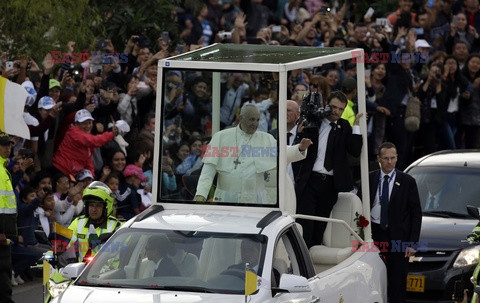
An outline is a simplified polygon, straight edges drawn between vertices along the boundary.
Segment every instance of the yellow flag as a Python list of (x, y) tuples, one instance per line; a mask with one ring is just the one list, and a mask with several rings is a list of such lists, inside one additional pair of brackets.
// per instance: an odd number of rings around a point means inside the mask
[(50, 265), (45, 259), (43, 262), (43, 285), (46, 285), (47, 281), (48, 282), (50, 275)]
[(257, 283), (258, 277), (256, 273), (251, 269), (247, 267), (245, 273), (245, 296), (251, 295), (257, 291)]

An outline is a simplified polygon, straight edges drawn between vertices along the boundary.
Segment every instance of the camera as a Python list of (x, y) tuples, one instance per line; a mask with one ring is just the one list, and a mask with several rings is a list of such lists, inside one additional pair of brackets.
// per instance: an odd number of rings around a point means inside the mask
[(165, 31), (163, 32), (162, 33), (162, 38), (165, 43), (170, 43), (170, 37), (169, 32)]
[(322, 6), (322, 7), (319, 11), (322, 15), (326, 15), (325, 14), (330, 12), (331, 11), (330, 7), (324, 6)]
[(331, 109), (329, 105), (323, 106), (323, 99), (321, 93), (317, 92), (310, 92), (304, 95), (303, 100), (301, 107), (301, 114), (300, 118), (304, 124), (304, 128), (319, 128), (322, 122), (322, 119), (329, 116), (331, 113)]
[(440, 73), (436, 73), (435, 76), (435, 78), (439, 80), (440, 78), (441, 80), (441, 74)]
[(99, 50), (103, 51), (104, 49), (107, 45), (107, 41), (104, 39), (99, 39), (96, 44), (96, 49)]
[(7, 61), (6, 64), (6, 69), (4, 70), (8, 71), (12, 69), (13, 69), (14, 65), (14, 62), (12, 61)]
[(50, 187), (43, 187), (42, 189), (45, 194), (48, 195), (52, 193), (52, 191)]
[(221, 39), (231, 39), (232, 35), (232, 33), (230, 32), (220, 32), (216, 35)]
[(33, 150), (29, 149), (21, 149), (20, 151), (19, 149), (19, 154), (22, 158), (26, 159), (27, 158), (32, 158), (32, 159), (34, 158), (34, 154)]

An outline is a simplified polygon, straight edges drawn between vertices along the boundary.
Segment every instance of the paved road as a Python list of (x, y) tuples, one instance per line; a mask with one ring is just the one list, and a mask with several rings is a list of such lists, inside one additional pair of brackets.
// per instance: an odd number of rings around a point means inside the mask
[(42, 279), (39, 277), (34, 277), (33, 281), (28, 281), (24, 283), (26, 284), (15, 286), (13, 288), (13, 298), (15, 303), (39, 303), (43, 302), (43, 294)]

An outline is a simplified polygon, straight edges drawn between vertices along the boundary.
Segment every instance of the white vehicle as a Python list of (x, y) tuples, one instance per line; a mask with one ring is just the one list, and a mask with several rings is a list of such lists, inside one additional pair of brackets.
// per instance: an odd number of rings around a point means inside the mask
[[(314, 68), (326, 63), (358, 57), (363, 58), (363, 49), (349, 50), (249, 45), (215, 45), (163, 60), (159, 62), (156, 116), (163, 118), (157, 120), (155, 134), (156, 143), (154, 155), (153, 194), (157, 202), (141, 214), (127, 222), (113, 235), (89, 264), (71, 264), (64, 268), (63, 275), (75, 280), (54, 302), (257, 302), (386, 302), (386, 268), (376, 249), (355, 250), (359, 240), (373, 248), (369, 225), (364, 229), (365, 239), (360, 238), (356, 219), (360, 214), (370, 218), (367, 166), (365, 120), (361, 121), (364, 144), (361, 157), (362, 201), (352, 193), (341, 193), (329, 219), (295, 214), (295, 195), (292, 183), (287, 174), (285, 135), (277, 136), (277, 166), (265, 174), (265, 187), (268, 198), (261, 203), (250, 200), (193, 202), (198, 176), (189, 173), (179, 176), (181, 183), (176, 190), (166, 190), (163, 181), (165, 170), (159, 155), (167, 155), (166, 139), (161, 140), (166, 128), (172, 123), (181, 124), (166, 108), (168, 104), (189, 106), (189, 94), (177, 93), (177, 99), (181, 96), (186, 99), (172, 100), (174, 93), (167, 96), (172, 89), (190, 88), (188, 84), (182, 85), (177, 82), (202, 74), (210, 88), (211, 100), (206, 102), (211, 109), (209, 113), (183, 117), (184, 131), (197, 119), (202, 123), (207, 115), (211, 122), (211, 132), (215, 133), (220, 130), (222, 80), (228, 81), (230, 73), (238, 73), (260, 82), (278, 79), (278, 134), (286, 134), (287, 72), (303, 68)], [(324, 245), (307, 248), (295, 218), (329, 221), (324, 236)], [(256, 292), (245, 294), (246, 272), (255, 272)], [(365, 112), (364, 81), (358, 80), (359, 112)], [(357, 63), (358, 79), (364, 79), (363, 63)], [(239, 178), (237, 183), (242, 184), (246, 181)]]

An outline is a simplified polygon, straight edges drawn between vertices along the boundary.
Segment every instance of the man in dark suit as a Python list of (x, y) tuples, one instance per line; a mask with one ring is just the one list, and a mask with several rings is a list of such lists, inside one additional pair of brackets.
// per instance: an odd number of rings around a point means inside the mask
[[(311, 139), (313, 143), (309, 148), (306, 159), (292, 164), (295, 181), (295, 188), (297, 200), (297, 213), (301, 214), (319, 216), (328, 218), (338, 197), (338, 192), (347, 192), (353, 190), (353, 183), (350, 169), (348, 164), (347, 153), (355, 157), (361, 154), (362, 140), (359, 124), (359, 119), (363, 114), (357, 114), (354, 124), (353, 129), (347, 120), (340, 118), (347, 104), (347, 99), (344, 93), (336, 91), (328, 95), (327, 102), (332, 110), (330, 115), (322, 120), (320, 127), (308, 127), (298, 132), (297, 139), (307, 138)], [(303, 236), (308, 247), (321, 244), (326, 223), (308, 220), (297, 220), (303, 226)]]
[(170, 242), (166, 236), (162, 235), (156, 235), (151, 237), (148, 242), (146, 246), (146, 252), (147, 258), (155, 263), (154, 272), (153, 276), (181, 276), (176, 266), (168, 255), (168, 251), (174, 251), (174, 244)]
[(248, 263), (249, 267), (258, 273), (259, 265), (259, 260), (262, 248), (262, 244), (249, 238), (247, 238), (242, 240), (241, 245), (241, 262), (233, 265), (229, 266), (227, 270), (231, 269), (235, 269), (245, 271), (246, 264)]
[(427, 176), (423, 192), (420, 190), (423, 203), (422, 204), (422, 208), (426, 211), (445, 210), (448, 208), (447, 201), (450, 201), (447, 194), (446, 180), (446, 176), (441, 174), (435, 174)]
[(369, 176), (370, 184), (370, 196), (372, 231), (372, 237), (375, 242), (380, 242), (380, 249), (385, 249), (387, 274), (389, 303), (406, 301), (406, 281), (408, 270), (408, 258), (416, 253), (414, 244), (418, 243), (422, 219), (422, 214), (419, 193), (415, 179), (407, 174), (395, 169), (398, 154), (395, 145), (389, 142), (384, 142), (379, 148), (377, 159), (382, 169), (371, 172)]

